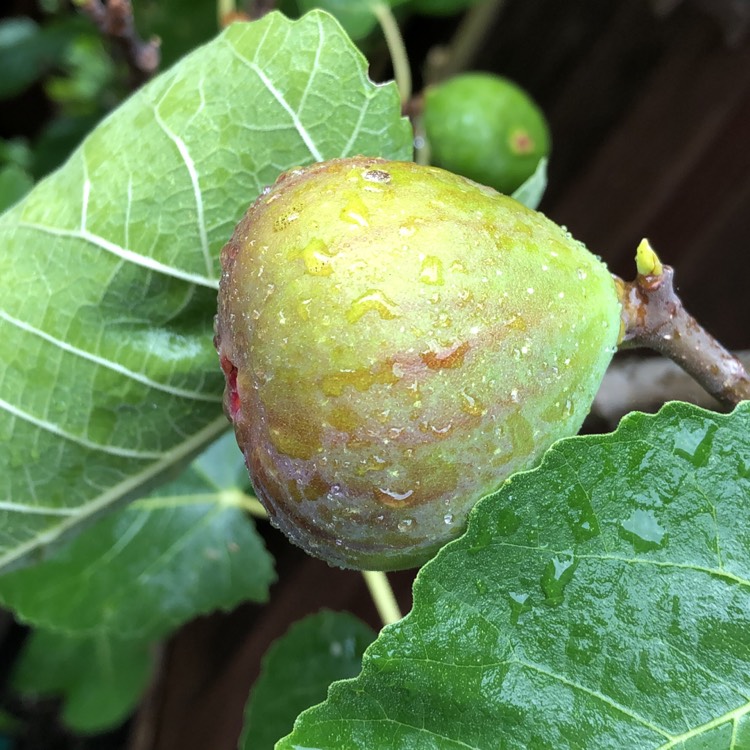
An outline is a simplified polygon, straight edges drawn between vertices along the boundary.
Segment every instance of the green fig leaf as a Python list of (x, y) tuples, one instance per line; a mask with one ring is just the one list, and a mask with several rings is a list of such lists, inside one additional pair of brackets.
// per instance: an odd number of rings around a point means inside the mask
[(20, 167), (14, 164), (10, 164), (0, 168), (0, 212), (11, 206), (23, 197), (30, 190), (33, 185), (33, 178), (24, 170)]
[(396, 85), (376, 86), (366, 77), (366, 62), (332, 17), (316, 11), (293, 23), (275, 12), (254, 23), (235, 25), (141, 89), (96, 128), (66, 164), (0, 218), (2, 257), (0, 320), (0, 569), (18, 563), (119, 502), (143, 495), (145, 489), (187, 462), (227, 428), (220, 404), (223, 384), (212, 342), (212, 320), (216, 307), (219, 251), (250, 202), (284, 170), (299, 164), (359, 153), (407, 159), (411, 152), (411, 129), (401, 113)]
[(540, 204), (547, 186), (548, 179), (547, 175), (548, 157), (543, 157), (539, 162), (533, 174), (527, 178), (525, 182), (513, 192), (512, 197), (529, 208), (536, 210)]
[(375, 633), (366, 625), (348, 613), (321, 611), (294, 624), (285, 635), (275, 642), (265, 655), (260, 676), (253, 688), (245, 710), (245, 724), (239, 746), (239, 750), (273, 750), (276, 741), (291, 731), (296, 717), (301, 711), (324, 700), (329, 686), (333, 681), (355, 677), (360, 671), (362, 653), (375, 637)]
[(85, 530), (50, 559), (0, 576), (0, 602), (14, 610), (18, 618), (34, 625), (75, 635), (104, 633), (131, 638), (158, 638), (198, 615), (218, 609), (230, 609), (245, 600), (267, 601), (269, 585), (275, 580), (273, 564), (245, 511), (258, 501), (243, 492), (249, 480), (233, 435), (228, 434), (207, 450), (179, 478), (155, 491), (152, 495), (111, 514)]
[(553, 748), (724, 749), (745, 747), (750, 740), (750, 401), (730, 415), (717, 415), (679, 402), (667, 406), (657, 415), (630, 414), (612, 435), (565, 439), (552, 446), (539, 469), (516, 475), (475, 507), (465, 536), (448, 545), (421, 570), (414, 585), (414, 610), (401, 622), (386, 628), (364, 656), (362, 673), (357, 679), (332, 685), (327, 702), (302, 714), (279, 748), (399, 747), (404, 748)]
[(101, 732), (121, 723), (136, 707), (151, 677), (153, 664), (152, 648), (147, 642), (136, 640), (123, 640), (104, 633), (83, 637), (68, 636), (38, 629), (32, 633), (24, 647), (11, 679), (11, 685), (15, 692), (27, 698), (41, 698), (59, 696), (63, 697), (62, 721), (69, 729), (82, 734)]

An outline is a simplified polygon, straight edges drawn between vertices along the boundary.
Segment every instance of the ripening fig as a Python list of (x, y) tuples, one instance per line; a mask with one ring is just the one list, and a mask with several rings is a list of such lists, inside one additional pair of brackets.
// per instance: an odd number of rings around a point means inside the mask
[(227, 383), (224, 401), (257, 492), (273, 523), (307, 551), (337, 566), (387, 570), (418, 566), (464, 529), (469, 510), (481, 496), (496, 489), (511, 473), (533, 466), (554, 440), (578, 432), (616, 346), (620, 327), (620, 307), (613, 280), (604, 265), (557, 225), (506, 196), (438, 168), (360, 157), (330, 161), (287, 172), (256, 200), (223, 250), (216, 342)]
[(430, 87), (426, 90), (424, 102), (424, 125), (432, 162), (436, 165), (478, 181), (509, 195), (533, 174), (541, 158), (547, 156), (550, 150), (550, 137), (547, 122), (541, 110), (524, 90), (509, 80), (489, 73), (466, 73)]

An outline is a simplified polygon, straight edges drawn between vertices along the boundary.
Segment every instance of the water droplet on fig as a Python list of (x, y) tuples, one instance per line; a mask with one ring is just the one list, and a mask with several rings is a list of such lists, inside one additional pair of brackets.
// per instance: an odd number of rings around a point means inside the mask
[(349, 323), (354, 323), (361, 319), (368, 311), (375, 311), (383, 319), (392, 319), (400, 316), (400, 312), (397, 304), (391, 300), (382, 292), (378, 290), (369, 290), (352, 302), (346, 316)]

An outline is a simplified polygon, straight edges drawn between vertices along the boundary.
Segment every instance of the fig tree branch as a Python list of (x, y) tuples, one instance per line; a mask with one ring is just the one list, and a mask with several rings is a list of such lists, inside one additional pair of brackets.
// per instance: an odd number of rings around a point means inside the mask
[(663, 264), (645, 239), (639, 247), (636, 258), (638, 273), (634, 282), (623, 282), (618, 279), (620, 297), (623, 307), (624, 334), (620, 348), (646, 347), (657, 351), (675, 362), (699, 383), (711, 395), (726, 406), (733, 406), (743, 400), (750, 399), (750, 377), (741, 362), (728, 351), (687, 312), (674, 289), (672, 268)]
[(139, 35), (135, 27), (131, 0), (76, 0), (76, 5), (89, 16), (103, 36), (114, 43), (121, 51), (130, 71), (133, 88), (137, 87), (152, 77), (158, 70), (160, 63), (160, 41), (156, 36), (145, 42)]
[[(704, 390), (702, 386), (671, 360), (659, 357), (631, 359), (614, 362), (607, 371), (591, 408), (592, 415), (605, 421), (613, 429), (622, 417), (632, 411), (656, 412), (666, 401), (679, 400), (712, 410), (719, 410), (723, 406)], [(750, 365), (750, 350), (734, 353), (747, 369)]]

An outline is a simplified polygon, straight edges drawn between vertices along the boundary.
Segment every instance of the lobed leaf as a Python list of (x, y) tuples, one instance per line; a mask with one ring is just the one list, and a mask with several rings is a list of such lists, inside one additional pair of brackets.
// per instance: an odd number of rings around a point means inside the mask
[(252, 499), (243, 492), (248, 481), (241, 454), (231, 433), (215, 443), (179, 477), (150, 496), (104, 518), (80, 534), (50, 560), (7, 573), (0, 578), (0, 602), (13, 609), (19, 619), (44, 628), (79, 635), (111, 634), (129, 638), (159, 638), (190, 619), (217, 609), (230, 609), (245, 600), (267, 601), (269, 585), (275, 580), (272, 561), (246, 512)]
[(393, 748), (557, 748), (737, 750), (750, 744), (750, 401), (730, 415), (718, 415), (684, 404), (669, 404), (657, 416), (629, 415), (612, 435), (565, 439), (551, 448), (540, 468), (513, 477), (474, 508), (466, 535), (445, 548), (420, 571), (414, 589), (414, 610), (405, 620), (385, 629), (364, 656), (362, 674), (355, 680), (333, 684), (326, 702), (300, 715), (292, 734), (276, 746), (282, 748), (388, 747)]
[(144, 494), (143, 490), (183, 464), (227, 428), (221, 408), (222, 379), (211, 339), (219, 272), (218, 252), (249, 203), (281, 172), (294, 165), (358, 153), (408, 159), (412, 133), (402, 115), (395, 85), (375, 86), (366, 76), (366, 62), (332, 17), (317, 11), (294, 23), (275, 12), (252, 24), (236, 24), (139, 91), (98, 127), (59, 171), (37, 185), (23, 201), (0, 217), (0, 285), (0, 569), (15, 565), (123, 500)]
[(333, 681), (356, 676), (360, 670), (362, 653), (375, 637), (374, 631), (349, 613), (322, 611), (295, 623), (285, 635), (275, 642), (265, 655), (261, 673), (250, 695), (245, 712), (245, 724), (239, 746), (240, 750), (272, 750), (277, 740), (290, 731), (297, 715), (303, 710), (325, 699), (327, 689)]
[(147, 642), (120, 639), (103, 633), (82, 637), (68, 636), (43, 630), (33, 632), (26, 644), (12, 676), (11, 685), (16, 692), (27, 698), (63, 697), (61, 717), (66, 726), (78, 733), (94, 733), (106, 730), (122, 722), (135, 709), (151, 676), (153, 663), (151, 647)]

